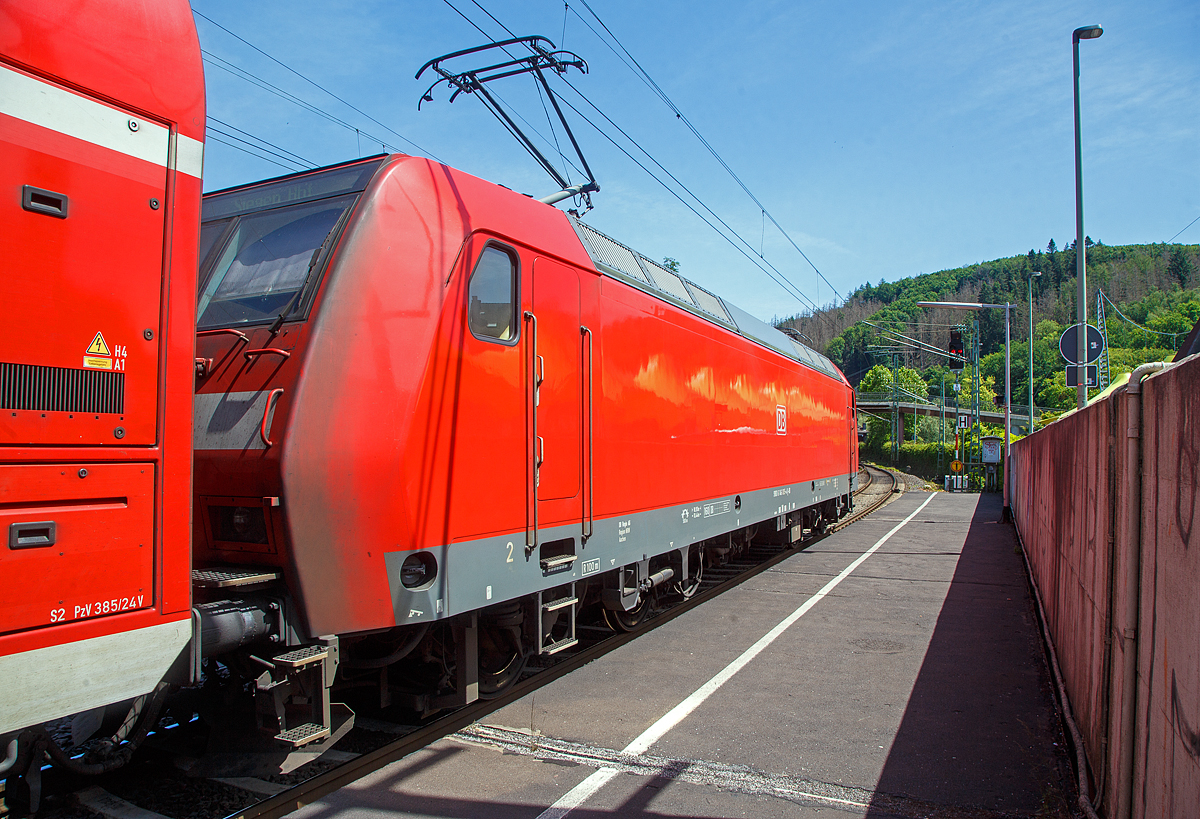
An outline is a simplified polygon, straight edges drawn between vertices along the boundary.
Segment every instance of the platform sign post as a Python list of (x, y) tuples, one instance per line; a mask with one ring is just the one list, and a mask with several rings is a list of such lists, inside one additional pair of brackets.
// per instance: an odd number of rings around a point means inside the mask
[(1092, 388), (1097, 387), (1099, 382), (1098, 375), (1098, 366), (1094, 364), (1080, 365), (1071, 364), (1065, 367), (1066, 381), (1066, 387), (1078, 387), (1080, 384), (1080, 371), (1083, 371), (1083, 382), (1087, 388)]
[(984, 464), (999, 464), (1001, 461), (1001, 447), (1002, 439), (997, 436), (985, 436), (981, 441), (981, 459)]
[(947, 477), (947, 489), (951, 489), (958, 490), (963, 488), (963, 474), (965, 467), (964, 463), (956, 458), (949, 464), (952, 475)]
[(1066, 328), (1060, 337), (1059, 346), (1062, 357), (1069, 364), (1090, 364), (1096, 361), (1104, 349), (1104, 338), (1099, 329), (1090, 325), (1086, 325), (1086, 334), (1085, 347), (1086, 361), (1079, 361), (1078, 341), (1079, 323)]

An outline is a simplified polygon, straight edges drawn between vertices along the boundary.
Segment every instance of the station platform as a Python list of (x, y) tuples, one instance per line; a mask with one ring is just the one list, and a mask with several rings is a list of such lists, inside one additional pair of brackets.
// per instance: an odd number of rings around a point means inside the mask
[(1070, 771), (1013, 527), (1000, 523), (1000, 496), (909, 491), (863, 520), (824, 539), (733, 589), (477, 723), (292, 814), (303, 819), (347, 819), (367, 816), (540, 819), (620, 817), (944, 817), (948, 819), (1069, 816)]

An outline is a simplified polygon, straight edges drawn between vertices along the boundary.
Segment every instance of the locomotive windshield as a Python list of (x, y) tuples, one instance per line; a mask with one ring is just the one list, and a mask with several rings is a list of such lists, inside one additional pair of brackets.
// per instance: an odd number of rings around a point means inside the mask
[(386, 157), (378, 156), (310, 173), (305, 173), (204, 195), (200, 240), (201, 282), (198, 298), (197, 328), (201, 330), (303, 318), (319, 280), (320, 269), (359, 192), (363, 191)]
[(198, 330), (273, 320), (284, 311), (293, 315), (303, 302), (301, 290), (314, 283), (312, 274), (334, 230), (355, 200), (354, 195), (249, 214), (205, 225), (208, 236), (207, 280), (198, 302)]

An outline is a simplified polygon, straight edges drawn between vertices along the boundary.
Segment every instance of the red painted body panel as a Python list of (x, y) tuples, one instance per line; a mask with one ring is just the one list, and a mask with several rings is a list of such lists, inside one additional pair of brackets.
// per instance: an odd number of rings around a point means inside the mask
[[(484, 224), (505, 241), (524, 232), (557, 237), (556, 250), (582, 264), (588, 260), (560, 212), (486, 182), (418, 158), (397, 157), (380, 171), (363, 197), (325, 276), (309, 322), (285, 325), (293, 335), (274, 342), (294, 351), (288, 360), (245, 368), (231, 336), (200, 336), (196, 355), (236, 362), (215, 372), (201, 387), (201, 393), (250, 392), (283, 388), (271, 427), (282, 443), (264, 451), (196, 451), (196, 494), (283, 495), (290, 548), (278, 556), (314, 634), (352, 632), (393, 624), (382, 551), (449, 541), (449, 494), (455, 443), (456, 371), (463, 365), (461, 316), (446, 305), (461, 304), (463, 242)], [(276, 559), (212, 549), (196, 525), (197, 560), (265, 564)], [(250, 331), (247, 349), (267, 342), (265, 327)], [(513, 418), (494, 419), (490, 429), (512, 429)]]
[(205, 124), (205, 103), (203, 69), (190, 4), (165, 0), (106, 0), (102, 2), (26, 2), (7, 0), (0, 4), (0, 53), (6, 61), (140, 114), (173, 124), (181, 134), (203, 141)]
[[(203, 73), (194, 23), (187, 2), (117, 0), (103, 3), (0, 2), (0, 71), (45, 103), (0, 99), (0, 252), (7, 264), (0, 295), (7, 308), (0, 362), (41, 379), (53, 367), (69, 373), (100, 371), (124, 375), (123, 403), (88, 411), (62, 386), (36, 379), (24, 394), (8, 381), (0, 413), (0, 517), (6, 542), (13, 522), (55, 520), (58, 539), (49, 547), (3, 551), (0, 582), (10, 592), (0, 622), (0, 658), (185, 619), (190, 616), (191, 449), (196, 266), (201, 184), (199, 169), (205, 119)], [(66, 219), (21, 207), (25, 184), (68, 196)], [(161, 154), (143, 155), (114, 139), (113, 121), (135, 135), (140, 125), (142, 135), (160, 130)], [(175, 169), (175, 142), (180, 135), (188, 139), (185, 171)], [(82, 693), (75, 710), (98, 706)], [(109, 121), (86, 116), (89, 111), (109, 112)]]
[[(522, 545), (533, 514), (528, 491), (534, 457), (543, 457), (537, 512), (539, 527), (582, 522), (592, 473), (596, 519), (852, 473), (857, 451), (851, 389), (844, 379), (823, 375), (703, 318), (598, 272), (565, 215), (555, 208), (426, 160), (400, 156), (386, 162), (364, 193), (330, 261), (307, 323), (292, 322), (274, 343), (292, 352), (288, 360), (244, 366), (232, 335), (200, 336), (197, 355), (224, 362), (201, 387), (198, 401), (284, 389), (271, 424), (271, 449), (197, 447), (196, 480), (198, 497), (281, 495), (277, 518), (283, 538), (271, 555), (212, 548), (200, 524), (195, 528), (198, 561), (282, 565), (311, 634), (346, 633), (393, 626), (396, 621), (383, 555), (390, 551), (437, 548), (490, 535), (509, 535)], [(532, 319), (526, 318), (513, 345), (477, 338), (467, 329), (467, 279), (488, 244), (504, 247), (519, 259), (520, 312), (536, 315), (538, 341), (535, 359)], [(591, 329), (593, 468), (588, 470), (586, 389), (589, 346), (580, 325)], [(531, 373), (543, 374), (534, 438)], [(250, 331), (245, 349), (269, 342), (262, 327)], [(786, 430), (777, 429), (779, 407), (786, 408)]]
[[(651, 298), (623, 282), (607, 279), (602, 282), (602, 329), (598, 336), (603, 364), (596, 420), (596, 490), (598, 518), (714, 497), (736, 492), (849, 473), (844, 440), (847, 390), (844, 385), (665, 302)], [(776, 430), (776, 408), (782, 405), (788, 409), (787, 434), (781, 437)]]
[[(147, 607), (153, 603), (153, 550), (154, 464), (90, 464), (86, 479), (78, 478), (78, 464), (7, 466), (6, 481), (0, 488), (0, 526), (7, 533), (11, 524), (36, 518), (41, 522), (55, 521), (57, 540), (71, 547), (55, 548), (0, 549), (0, 576), (30, 579), (28, 583), (5, 584), (6, 602), (0, 610), (0, 634), (43, 626), (50, 611), (52, 622), (64, 622)], [(39, 582), (38, 578), (53, 578), (53, 583)]]
[[(0, 414), (0, 444), (155, 445), (157, 436), (158, 343), (144, 339), (143, 329), (155, 329), (159, 321), (165, 211), (148, 207), (150, 199), (166, 200), (166, 145), (159, 165), (10, 117), (3, 117), (5, 139), (0, 144), (0, 162), (6, 187), (14, 192), (9, 205), (19, 204), (23, 184), (68, 194), (68, 219), (59, 219), (13, 207), (7, 215), (0, 251), (11, 273), (0, 280), (0, 301), (19, 318), (19, 327), (9, 327), (0, 361), (72, 369), (81, 367), (124, 376), (123, 412), (96, 415), (83, 412)], [(116, 425), (125, 431), (119, 440), (113, 435)]]

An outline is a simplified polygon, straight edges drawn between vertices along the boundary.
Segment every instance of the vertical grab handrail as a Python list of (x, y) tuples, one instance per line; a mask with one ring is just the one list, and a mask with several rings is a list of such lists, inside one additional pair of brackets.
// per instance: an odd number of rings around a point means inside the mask
[(582, 539), (584, 543), (593, 535), (594, 519), (593, 490), (594, 471), (593, 466), (593, 333), (587, 326), (580, 326), (581, 334), (587, 338), (587, 371), (585, 384), (586, 394), (587, 416), (586, 438), (587, 442), (586, 451), (587, 464), (585, 472), (586, 487), (584, 494), (584, 501), (586, 505), (586, 511), (583, 516), (582, 527)]
[(284, 393), (284, 388), (274, 388), (269, 395), (265, 404), (259, 431), (260, 439), (266, 448), (270, 448), (273, 444), (269, 437), (268, 428), (268, 421), (271, 415), (271, 408), (276, 399)]
[(523, 318), (531, 324), (530, 365), (530, 410), (532, 417), (532, 432), (528, 447), (528, 453), (531, 472), (531, 483), (529, 488), (532, 510), (532, 529), (527, 529), (525, 550), (528, 557), (538, 546), (538, 500), (539, 466), (536, 442), (538, 437), (537, 417), (539, 380), (538, 375), (538, 353), (537, 320), (535, 314), (530, 311), (524, 311)]

